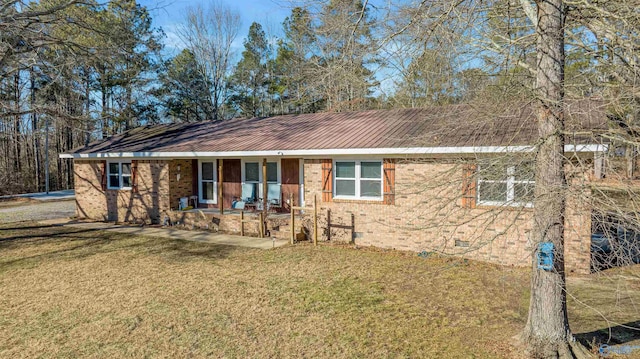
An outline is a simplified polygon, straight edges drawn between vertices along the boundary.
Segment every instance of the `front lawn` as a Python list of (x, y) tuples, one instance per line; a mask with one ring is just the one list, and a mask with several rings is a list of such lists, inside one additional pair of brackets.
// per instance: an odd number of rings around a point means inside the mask
[[(305, 244), (271, 250), (260, 250), (127, 235), (65, 227), (40, 226), (35, 221), (0, 225), (0, 357), (235, 357), (240, 358), (295, 357), (322, 358), (349, 357), (475, 358), (518, 357), (518, 349), (510, 345), (526, 320), (529, 282), (528, 271), (468, 261), (432, 257), (425, 259), (412, 254), (324, 245), (316, 248)], [(593, 276), (572, 281), (570, 311), (575, 331), (599, 335), (606, 324), (597, 311), (621, 323), (630, 323), (640, 318), (640, 308), (632, 306), (638, 299), (638, 270), (625, 270), (623, 279)]]

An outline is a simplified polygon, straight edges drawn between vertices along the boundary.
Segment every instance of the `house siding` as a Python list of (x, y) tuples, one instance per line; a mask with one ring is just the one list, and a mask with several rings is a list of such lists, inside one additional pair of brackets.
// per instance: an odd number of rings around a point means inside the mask
[[(350, 224), (352, 213), (354, 217), (356, 237), (354, 244), (420, 252), (425, 251), (453, 255), (505, 265), (530, 266), (533, 249), (528, 242), (533, 211), (526, 208), (463, 208), (462, 203), (463, 165), (459, 163), (428, 160), (397, 160), (395, 171), (395, 205), (365, 201), (322, 201), (322, 160), (306, 160), (304, 164), (305, 176), (305, 201), (311, 204), (315, 195), (319, 204), (320, 228), (326, 228), (327, 210), (331, 210), (331, 223)], [(590, 261), (590, 208), (578, 195), (568, 198), (566, 253), (567, 270), (579, 273), (588, 273)], [(332, 239), (347, 241), (351, 239), (349, 230), (333, 229), (331, 235)], [(323, 241), (327, 239), (326, 230), (321, 233)]]
[(74, 165), (74, 173), (76, 197), (76, 217), (96, 220), (141, 223), (160, 223), (161, 214), (169, 210), (170, 187), (169, 182), (169, 165), (167, 161), (153, 160), (138, 160), (137, 193), (130, 190), (115, 190), (109, 189), (103, 190), (102, 183), (103, 161), (87, 160), (75, 160)]

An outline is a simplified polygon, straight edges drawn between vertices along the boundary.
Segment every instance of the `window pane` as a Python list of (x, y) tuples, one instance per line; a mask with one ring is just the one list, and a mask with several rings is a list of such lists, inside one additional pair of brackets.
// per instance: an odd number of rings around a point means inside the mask
[(245, 181), (250, 182), (258, 182), (259, 180), (259, 163), (254, 162), (252, 163), (245, 163)]
[(515, 202), (524, 203), (529, 203), (533, 202), (534, 194), (534, 183), (514, 183), (514, 198)]
[(337, 179), (336, 182), (336, 195), (339, 196), (355, 196), (355, 180), (343, 180)]
[(202, 165), (202, 179), (204, 180), (213, 181), (214, 166), (213, 162), (203, 162)]
[(503, 181), (507, 181), (507, 168), (506, 164), (497, 161), (495, 162), (483, 162), (479, 164), (478, 177), (480, 180)]
[(381, 163), (379, 162), (361, 162), (361, 178), (380, 179), (381, 177)]
[(267, 182), (277, 182), (277, 162), (268, 162), (267, 165)]
[(116, 176), (119, 172), (119, 163), (109, 163), (109, 171), (108, 169), (109, 174), (116, 174)]
[(363, 180), (360, 183), (361, 196), (366, 197), (380, 197), (381, 195), (381, 181)]
[(534, 174), (533, 163), (531, 162), (523, 162), (515, 166), (514, 176), (516, 181), (517, 180), (532, 181), (534, 180)]
[(123, 187), (131, 187), (131, 179), (130, 175), (123, 175), (122, 177)]
[(131, 173), (131, 163), (122, 163), (122, 174), (125, 175), (130, 175)]
[(481, 201), (506, 202), (507, 196), (506, 198), (507, 186), (506, 182), (479, 182), (479, 200)]
[(203, 193), (202, 194), (203, 200), (213, 200), (214, 198), (214, 183), (212, 182), (202, 182), (202, 189)]
[(336, 167), (335, 171), (336, 178), (355, 178), (355, 162), (336, 162)]
[(109, 175), (109, 187), (116, 188), (120, 187), (119, 178), (120, 177), (116, 174), (117, 175)]

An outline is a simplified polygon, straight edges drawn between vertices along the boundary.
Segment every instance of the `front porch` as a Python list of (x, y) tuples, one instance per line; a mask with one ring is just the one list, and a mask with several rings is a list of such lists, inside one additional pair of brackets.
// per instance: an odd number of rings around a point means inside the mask
[[(236, 235), (242, 235), (252, 237), (260, 237), (261, 233), (260, 228), (261, 219), (264, 217), (265, 229), (262, 234), (265, 239), (277, 238), (278, 239), (289, 240), (291, 234), (289, 225), (291, 217), (290, 213), (272, 212), (253, 211), (231, 210), (221, 210), (217, 208), (197, 208), (199, 209), (181, 210), (171, 210), (166, 214), (162, 220), (162, 224), (166, 226), (181, 226), (191, 229), (219, 232)], [(302, 230), (300, 225), (296, 225), (296, 234)], [(296, 215), (296, 223), (301, 223), (300, 216)]]
[(222, 215), (231, 210), (245, 208), (247, 213), (253, 211), (262, 211), (266, 217), (274, 213), (289, 213), (292, 206), (300, 206), (304, 204), (304, 176), (302, 158), (263, 158), (247, 157), (245, 158), (222, 158), (176, 159), (169, 161), (170, 209), (177, 210), (188, 206), (196, 209), (217, 210), (218, 214)]

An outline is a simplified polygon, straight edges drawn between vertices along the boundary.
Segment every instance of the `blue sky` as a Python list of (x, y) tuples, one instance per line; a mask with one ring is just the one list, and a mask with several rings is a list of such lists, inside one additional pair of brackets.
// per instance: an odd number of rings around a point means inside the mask
[[(239, 50), (241, 49), (243, 40), (246, 36), (250, 25), (253, 21), (260, 23), (268, 34), (280, 35), (281, 31), (281, 25), (284, 20), (290, 13), (290, 3), (286, 1), (270, 0), (218, 0), (222, 3), (239, 12), (241, 17), (241, 27), (235, 42), (235, 47)], [(147, 0), (138, 0), (138, 3), (147, 7), (152, 17), (153, 21), (155, 27), (161, 27), (165, 32), (167, 36), (165, 40), (166, 50), (165, 48), (166, 55), (171, 56), (176, 55), (181, 49), (181, 44), (176, 32), (178, 27), (184, 20), (185, 12), (185, 8), (199, 4), (205, 8), (214, 1), (174, 0), (161, 0), (157, 1)]]

